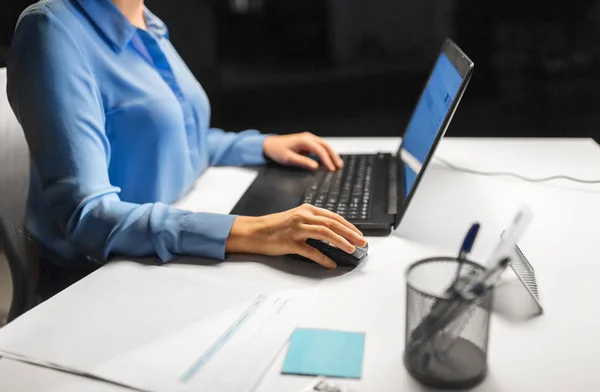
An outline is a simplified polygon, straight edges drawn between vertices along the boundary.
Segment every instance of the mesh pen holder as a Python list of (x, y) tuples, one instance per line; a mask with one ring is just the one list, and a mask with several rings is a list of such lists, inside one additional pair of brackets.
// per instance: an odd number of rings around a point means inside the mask
[[(422, 384), (441, 389), (463, 389), (470, 388), (480, 383), (486, 376), (490, 316), (494, 290), (490, 290), (478, 297), (467, 300), (447, 290), (454, 281), (460, 260), (450, 257), (436, 257), (419, 261), (411, 265), (406, 272), (407, 288), (406, 327), (404, 362), (407, 371)], [(460, 277), (465, 277), (483, 270), (482, 266), (464, 259), (461, 269)]]

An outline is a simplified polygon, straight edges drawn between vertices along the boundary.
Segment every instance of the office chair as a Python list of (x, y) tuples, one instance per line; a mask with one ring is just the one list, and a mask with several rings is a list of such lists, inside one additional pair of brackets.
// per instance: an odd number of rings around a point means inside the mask
[(6, 68), (0, 68), (0, 247), (8, 262), (12, 283), (12, 297), (7, 322), (11, 321), (34, 305), (36, 280), (36, 265), (29, 256), (33, 240), (27, 233), (25, 229), (25, 218), (29, 184), (29, 174), (30, 164), (28, 147), (21, 127), (13, 113), (7, 99), (6, 90)]

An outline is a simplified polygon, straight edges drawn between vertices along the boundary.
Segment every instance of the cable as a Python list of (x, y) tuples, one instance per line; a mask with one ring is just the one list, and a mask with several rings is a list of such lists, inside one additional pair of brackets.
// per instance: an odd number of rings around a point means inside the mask
[(537, 183), (544, 182), (561, 179), (566, 180), (572, 181), (577, 183), (590, 184), (600, 184), (600, 180), (590, 180), (580, 179), (572, 177), (565, 175), (555, 175), (547, 177), (539, 178), (531, 178), (520, 175), (515, 173), (507, 172), (488, 172), (475, 170), (462, 167), (455, 165), (443, 158), (439, 157), (434, 157), (439, 161), (450, 169), (463, 172), (480, 175), (491, 176), (507, 176), (516, 178), (524, 181)]

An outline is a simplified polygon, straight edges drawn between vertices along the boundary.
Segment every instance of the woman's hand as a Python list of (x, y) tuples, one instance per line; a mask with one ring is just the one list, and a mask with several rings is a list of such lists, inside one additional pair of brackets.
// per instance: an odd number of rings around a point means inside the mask
[(321, 162), (328, 170), (333, 171), (342, 167), (343, 162), (339, 155), (321, 138), (307, 132), (297, 134), (267, 137), (264, 142), (263, 147), (264, 154), (271, 159), (276, 162), (283, 165), (290, 165), (302, 167), (307, 169), (316, 170), (319, 166), (316, 161), (302, 154), (315, 154)]
[(366, 246), (366, 241), (358, 229), (339, 215), (324, 209), (318, 208), (309, 204), (305, 204), (296, 208), (284, 212), (258, 217), (239, 216), (235, 220), (226, 243), (226, 252), (249, 253), (272, 255), (298, 254), (310, 259), (327, 268), (336, 268), (336, 263), (319, 251), (306, 243), (308, 238), (326, 241), (339, 248), (349, 253), (354, 252), (354, 246)]

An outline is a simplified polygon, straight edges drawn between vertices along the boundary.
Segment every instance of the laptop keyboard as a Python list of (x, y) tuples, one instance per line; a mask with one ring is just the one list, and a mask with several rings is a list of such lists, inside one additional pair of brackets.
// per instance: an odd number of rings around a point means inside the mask
[(347, 219), (356, 220), (362, 220), (369, 219), (372, 194), (374, 166), (376, 155), (342, 155), (344, 163), (343, 169), (333, 172), (318, 172), (314, 182), (308, 188), (303, 198), (303, 203), (308, 203), (337, 213)]

